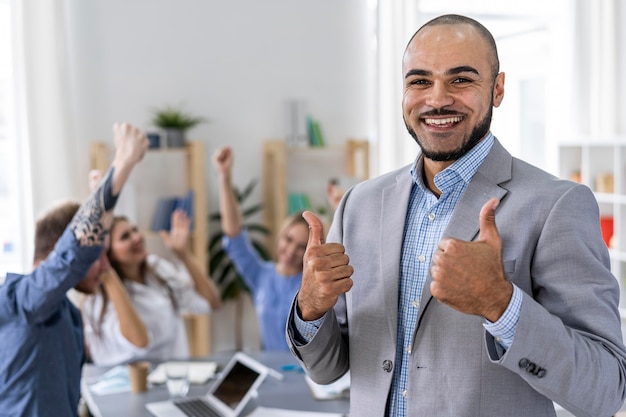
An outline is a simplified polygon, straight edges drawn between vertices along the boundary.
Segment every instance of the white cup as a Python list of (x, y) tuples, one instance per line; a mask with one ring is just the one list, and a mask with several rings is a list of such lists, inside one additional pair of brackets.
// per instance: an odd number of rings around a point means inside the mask
[(165, 367), (166, 376), (167, 380), (166, 383), (169, 394), (172, 399), (183, 398), (187, 395), (189, 388), (188, 366), (186, 364), (176, 363), (168, 363)]

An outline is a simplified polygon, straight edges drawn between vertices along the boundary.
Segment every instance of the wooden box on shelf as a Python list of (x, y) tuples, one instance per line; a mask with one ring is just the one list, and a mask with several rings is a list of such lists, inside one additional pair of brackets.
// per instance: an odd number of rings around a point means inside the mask
[[(184, 148), (166, 148), (150, 149), (141, 162), (133, 171), (119, 198), (115, 213), (127, 216), (131, 222), (135, 223), (144, 234), (148, 251), (172, 260), (172, 255), (166, 250), (158, 233), (151, 230), (152, 221), (160, 199), (186, 195), (189, 191), (193, 191), (193, 226), (190, 243), (192, 252), (203, 268), (207, 269), (207, 252), (206, 248), (208, 232), (207, 217), (207, 198), (204, 155), (204, 143), (197, 141), (188, 141)], [(211, 354), (210, 341), (210, 321), (208, 315), (190, 315), (185, 318), (191, 354), (194, 358)], [(96, 142), (91, 145), (90, 165), (92, 169), (107, 170), (112, 159), (112, 150), (103, 142)]]
[(285, 140), (269, 140), (264, 142), (263, 149), (263, 178), (265, 222), (270, 231), (268, 249), (273, 250), (275, 246), (276, 235), (282, 223), (288, 215), (288, 195), (294, 192), (306, 194), (314, 208), (326, 206), (325, 187), (330, 178), (343, 178), (354, 183), (369, 178), (369, 144), (368, 140), (349, 139), (340, 145), (332, 145), (321, 147), (302, 147), (288, 146)]

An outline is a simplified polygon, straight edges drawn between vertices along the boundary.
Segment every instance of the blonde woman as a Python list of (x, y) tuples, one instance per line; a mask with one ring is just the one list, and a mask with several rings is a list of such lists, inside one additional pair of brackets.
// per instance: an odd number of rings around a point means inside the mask
[(285, 335), (286, 323), (291, 303), (301, 284), (303, 265), (303, 256), (307, 246), (309, 230), (308, 225), (301, 215), (291, 216), (286, 222), (278, 237), (275, 262), (263, 260), (251, 245), (242, 222), (241, 211), (233, 191), (232, 176), (232, 169), (234, 157), (231, 147), (222, 147), (215, 152), (213, 160), (218, 172), (218, 178), (220, 201), (221, 224), (225, 235), (223, 245), (227, 253), (233, 261), (237, 270), (251, 289), (260, 331), (263, 350), (288, 350)]

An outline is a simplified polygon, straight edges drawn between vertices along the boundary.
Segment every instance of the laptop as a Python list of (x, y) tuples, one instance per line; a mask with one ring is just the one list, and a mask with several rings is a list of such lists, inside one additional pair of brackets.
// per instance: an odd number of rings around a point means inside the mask
[(269, 373), (269, 368), (241, 352), (237, 352), (232, 357), (206, 395), (199, 397), (194, 397), (150, 403), (146, 404), (147, 409), (154, 417), (237, 417), (253, 397), (257, 389)]

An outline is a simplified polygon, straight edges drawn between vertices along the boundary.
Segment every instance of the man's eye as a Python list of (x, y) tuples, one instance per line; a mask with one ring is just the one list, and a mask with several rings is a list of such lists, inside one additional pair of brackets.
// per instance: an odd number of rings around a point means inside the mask
[(454, 80), (453, 83), (468, 83), (473, 81), (467, 78), (463, 78), (461, 77)]
[(411, 80), (409, 84), (412, 85), (425, 85), (429, 84), (429, 81), (424, 79), (413, 79), (415, 80)]

